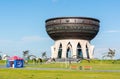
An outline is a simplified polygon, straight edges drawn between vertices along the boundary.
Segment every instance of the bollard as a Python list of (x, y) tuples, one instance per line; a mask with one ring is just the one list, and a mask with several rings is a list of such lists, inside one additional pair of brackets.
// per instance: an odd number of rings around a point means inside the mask
[(82, 66), (79, 66), (79, 69), (82, 70), (83, 69)]

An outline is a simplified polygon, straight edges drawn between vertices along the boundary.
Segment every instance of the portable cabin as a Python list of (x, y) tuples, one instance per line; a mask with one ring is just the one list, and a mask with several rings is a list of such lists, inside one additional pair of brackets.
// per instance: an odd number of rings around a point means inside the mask
[(6, 66), (9, 67), (16, 68), (20, 68), (24, 67), (24, 62), (23, 58), (21, 58), (17, 56), (12, 56), (14, 57), (10, 57), (7, 61), (7, 62)]

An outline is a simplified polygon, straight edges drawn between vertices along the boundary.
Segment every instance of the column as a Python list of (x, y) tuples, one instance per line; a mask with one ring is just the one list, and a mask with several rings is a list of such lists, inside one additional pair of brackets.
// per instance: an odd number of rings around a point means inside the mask
[(73, 51), (72, 52), (72, 56), (76, 56), (73, 58), (77, 58), (77, 43), (79, 43), (74, 41), (74, 43), (72, 43), (72, 47)]
[(83, 57), (83, 58), (87, 58), (86, 49), (86, 45), (85, 41), (82, 41), (80, 42), (82, 51)]
[(93, 57), (94, 46), (91, 45), (89, 48), (89, 56), (91, 60)]
[(67, 41), (63, 40), (62, 43), (62, 58), (66, 58), (67, 46)]

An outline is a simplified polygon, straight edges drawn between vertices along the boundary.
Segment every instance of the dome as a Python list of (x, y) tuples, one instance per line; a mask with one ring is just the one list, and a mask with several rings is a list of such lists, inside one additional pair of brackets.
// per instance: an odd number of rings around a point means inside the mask
[(91, 40), (96, 36), (99, 30), (99, 22), (101, 22), (97, 19), (88, 17), (57, 17), (55, 18), (51, 18), (46, 20), (46, 30), (49, 36), (54, 40), (69, 39), (78, 39)]

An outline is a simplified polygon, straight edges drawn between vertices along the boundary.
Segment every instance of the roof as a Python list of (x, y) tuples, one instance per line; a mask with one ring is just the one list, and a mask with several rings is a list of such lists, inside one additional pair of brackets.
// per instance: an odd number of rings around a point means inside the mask
[(46, 22), (51, 21), (49, 20), (61, 19), (89, 19), (94, 20), (100, 22), (98, 19), (89, 17), (53, 17), (55, 18), (50, 18), (45, 21)]
[(11, 57), (7, 60), (22, 60), (24, 59), (18, 56), (14, 56), (12, 57)]

